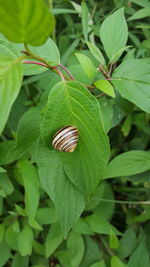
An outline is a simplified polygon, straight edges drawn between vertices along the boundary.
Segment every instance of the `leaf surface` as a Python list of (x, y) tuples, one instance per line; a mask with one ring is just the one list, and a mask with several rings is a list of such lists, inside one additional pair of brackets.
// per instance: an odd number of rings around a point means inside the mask
[[(111, 15), (106, 18), (103, 22), (100, 29), (100, 37), (104, 47), (106, 53), (109, 59), (111, 60), (116, 53), (125, 47), (128, 37), (128, 33), (127, 24), (124, 15), (124, 8), (122, 8), (118, 10)], [(118, 58), (116, 57), (115, 59), (117, 60), (121, 56), (121, 51), (118, 55)]]
[(6, 0), (1, 0), (0, 5), (0, 15), (1, 19), (0, 24), (0, 32), (6, 36), (11, 42), (21, 43), (25, 43), (37, 46), (42, 45), (46, 40), (49, 36), (53, 29), (54, 25), (54, 19), (52, 14), (51, 14), (43, 0), (37, 0), (39, 1), (34, 0), (30, 1), (31, 0), (16, 0), (12, 1), (10, 0), (4, 1)]
[(127, 99), (139, 107), (143, 110), (149, 113), (150, 113), (150, 89), (149, 91), (150, 85), (150, 60), (148, 59), (134, 59), (130, 60), (127, 60), (122, 63), (115, 71), (112, 77), (113, 77), (114, 80), (112, 81), (114, 85), (116, 90), (121, 94), (121, 96)]
[(22, 63), (21, 63), (16, 59), (21, 55), (18, 49), (13, 46), (14, 45), (4, 40), (0, 40), (0, 134), (1, 134), (7, 121), (11, 108), (14, 102), (18, 95), (21, 85), (23, 72), (23, 68)]

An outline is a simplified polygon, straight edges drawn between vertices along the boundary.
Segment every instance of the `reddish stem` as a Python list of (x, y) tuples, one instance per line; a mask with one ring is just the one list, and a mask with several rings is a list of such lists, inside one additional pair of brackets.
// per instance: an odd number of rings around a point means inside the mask
[(42, 63), (43, 62), (31, 61), (23, 61), (23, 63), (28, 64), (33, 64), (40, 65), (44, 67), (47, 67), (46, 64)]
[(61, 78), (63, 82), (64, 80), (65, 82), (65, 79), (61, 71), (55, 66), (53, 66), (53, 69), (56, 70), (56, 71)]
[(68, 69), (64, 66), (62, 64), (58, 64), (58, 66), (62, 68), (69, 76), (73, 81), (74, 79), (72, 75)]
[[(45, 63), (34, 61), (23, 61), (23, 63), (28, 64), (34, 64), (39, 65), (45, 67), (47, 67), (48, 69), (48, 67)], [(56, 66), (52, 66), (51, 68), (55, 70), (61, 78), (64, 82), (65, 80), (65, 79), (62, 73)]]

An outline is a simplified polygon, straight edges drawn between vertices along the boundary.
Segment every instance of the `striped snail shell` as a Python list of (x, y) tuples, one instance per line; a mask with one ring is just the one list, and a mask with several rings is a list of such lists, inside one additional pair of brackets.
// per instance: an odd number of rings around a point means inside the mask
[(77, 127), (69, 125), (62, 128), (56, 132), (53, 138), (52, 145), (56, 150), (67, 152), (73, 152), (75, 149), (76, 148), (79, 136), (78, 130)]

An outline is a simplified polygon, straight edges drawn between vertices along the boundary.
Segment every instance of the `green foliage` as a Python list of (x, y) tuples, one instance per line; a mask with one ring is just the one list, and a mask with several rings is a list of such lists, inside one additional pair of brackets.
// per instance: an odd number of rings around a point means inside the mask
[(0, 133), (1, 133), (4, 127), (9, 115), (12, 106), (15, 100), (18, 95), (22, 80), (22, 75), (23, 69), (22, 65), (19, 61), (18, 59), (21, 54), (18, 49), (15, 48), (11, 43), (4, 41), (0, 40), (0, 67), (1, 65), (0, 72), (0, 112), (1, 116), (0, 117)]
[(52, 15), (42, 0), (37, 0), (39, 1), (34, 0), (30, 1), (31, 0), (17, 0), (13, 1), (9, 0), (6, 1), (2, 0), (0, 4), (0, 14), (1, 18), (0, 27), (0, 32), (4, 34), (10, 41), (18, 43), (25, 43), (37, 46), (41, 45), (45, 42), (49, 35), (52, 31), (54, 26), (54, 19)]
[[(0, 149), (0, 267), (6, 266), (19, 267), (47, 267), (52, 266), (61, 267), (146, 267), (150, 266), (150, 228), (149, 224), (150, 216), (150, 154), (149, 149), (150, 137), (150, 96), (149, 92), (150, 82), (150, 33), (149, 18), (150, 4), (148, 0), (81, 1), (15, 0), (0, 0), (0, 9)], [(75, 150), (69, 153), (54, 149), (52, 143), (55, 133), (68, 125), (77, 127), (79, 136)], [(64, 137), (60, 142), (64, 142), (68, 139)]]
[(102, 24), (100, 30), (100, 37), (104, 47), (106, 53), (111, 63), (115, 54), (116, 55), (117, 53), (116, 61), (117, 61), (119, 57), (120, 57), (126, 44), (128, 36), (128, 32), (127, 25), (126, 21), (124, 17), (124, 9), (120, 9), (114, 13), (106, 18)]

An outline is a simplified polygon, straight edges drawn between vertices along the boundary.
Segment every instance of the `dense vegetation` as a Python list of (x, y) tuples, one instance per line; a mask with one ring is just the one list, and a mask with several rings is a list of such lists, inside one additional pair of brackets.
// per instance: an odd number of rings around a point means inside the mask
[[(47, 267), (51, 266), (78, 267), (150, 267), (150, 137), (150, 2), (146, 0), (93, 0), (89, 1), (51, 0), (0, 0), (0, 141), (0, 266), (25, 267)], [(72, 153), (55, 150), (52, 144), (54, 134), (63, 127), (69, 125), (77, 126), (79, 134), (79, 140), (76, 148)]]

